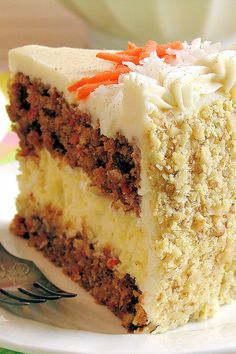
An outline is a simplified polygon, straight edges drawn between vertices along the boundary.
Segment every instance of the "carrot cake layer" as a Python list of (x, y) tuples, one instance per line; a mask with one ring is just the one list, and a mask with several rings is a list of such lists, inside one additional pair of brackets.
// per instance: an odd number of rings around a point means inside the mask
[(142, 329), (147, 323), (147, 317), (145, 312), (142, 307), (142, 294), (135, 283), (135, 281), (128, 273), (121, 277), (116, 273), (116, 269), (119, 259), (112, 251), (109, 247), (104, 247), (101, 252), (96, 250), (96, 246), (89, 242), (85, 235), (78, 233), (72, 237), (67, 237), (64, 230), (60, 227), (57, 219), (62, 212), (49, 206), (40, 212), (32, 213), (30, 217), (24, 218), (17, 215), (16, 216), (11, 226), (12, 231), (22, 237), (29, 240), (29, 245), (33, 246), (44, 253), (49, 259), (57, 265), (62, 267), (65, 273), (69, 275), (72, 279), (80, 284), (93, 295), (98, 302), (105, 305), (116, 315), (121, 318), (123, 325), (131, 331)]
[(30, 79), (22, 74), (17, 74), (13, 79), (10, 88), (10, 93), (11, 105), (8, 109), (9, 116), (14, 124), (14, 129), (20, 137), (21, 156), (36, 155), (39, 150), (44, 147), (54, 156), (61, 156), (72, 168), (81, 167), (89, 175), (93, 184), (101, 189), (101, 192), (109, 196), (113, 202), (114, 205), (121, 206), (126, 210), (133, 210), (139, 215), (139, 210), (140, 198), (137, 192), (139, 185), (140, 178), (139, 151), (135, 146), (128, 143), (127, 139), (119, 134), (113, 139), (100, 134), (99, 128), (95, 129), (91, 125), (90, 115), (87, 113), (83, 113), (75, 106), (68, 105), (62, 95), (54, 88), (50, 88), (37, 80), (31, 82)]
[(51, 259), (62, 266), (71, 276), (120, 317), (129, 329), (157, 333), (185, 324), (189, 321), (209, 318), (219, 309), (220, 305), (231, 302), (236, 296), (236, 131), (235, 114), (236, 92), (236, 50), (221, 50), (220, 45), (195, 40), (191, 44), (176, 42), (161, 45), (150, 40), (141, 48), (130, 42), (127, 49), (119, 52), (64, 48), (51, 48), (32, 45), (10, 50), (9, 57), (11, 79), (9, 84), (10, 100), (8, 111), (20, 140), (20, 149), (17, 157), (20, 165), (19, 186), (20, 193), (17, 199), (17, 215), (12, 227), (15, 233), (29, 238), (29, 243), (40, 249)]

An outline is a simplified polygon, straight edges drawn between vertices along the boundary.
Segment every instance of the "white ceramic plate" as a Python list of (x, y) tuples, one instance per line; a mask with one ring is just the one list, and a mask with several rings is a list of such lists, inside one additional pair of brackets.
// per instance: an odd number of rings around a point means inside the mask
[(62, 274), (61, 270), (50, 263), (38, 252), (28, 247), (25, 241), (11, 235), (8, 231), (8, 225), (15, 212), (14, 201), (17, 190), (15, 178), (17, 171), (17, 163), (12, 163), (7, 165), (0, 166), (0, 242), (11, 252), (18, 256), (34, 260), (48, 278), (65, 290), (79, 293), (77, 299), (62, 300), (41, 305), (8, 310), (0, 308), (0, 347), (31, 353), (59, 353), (68, 354), (72, 353), (95, 354), (152, 354), (156, 353), (161, 354), (216, 354), (236, 353), (236, 303), (222, 307), (217, 316), (212, 320), (189, 324), (176, 330), (159, 335), (130, 335), (122, 328), (118, 319), (114, 316), (103, 306), (97, 305), (90, 296), (67, 277)]

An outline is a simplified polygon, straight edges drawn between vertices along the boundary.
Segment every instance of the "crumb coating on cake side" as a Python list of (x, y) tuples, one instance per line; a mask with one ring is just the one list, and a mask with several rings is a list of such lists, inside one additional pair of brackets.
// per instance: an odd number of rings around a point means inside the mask
[(151, 203), (155, 222), (158, 227), (153, 241), (155, 258), (159, 259), (158, 270), (160, 282), (156, 288), (156, 319), (161, 318), (172, 326), (192, 320), (207, 318), (212, 316), (216, 312), (220, 305), (231, 302), (236, 296), (236, 211), (235, 207), (236, 193), (236, 132), (235, 109), (230, 98), (222, 95), (218, 100), (203, 106), (194, 113), (174, 115), (171, 111), (168, 115), (160, 113), (156, 118), (156, 125), (155, 134), (150, 135), (150, 145), (152, 149), (149, 168), (152, 191)]

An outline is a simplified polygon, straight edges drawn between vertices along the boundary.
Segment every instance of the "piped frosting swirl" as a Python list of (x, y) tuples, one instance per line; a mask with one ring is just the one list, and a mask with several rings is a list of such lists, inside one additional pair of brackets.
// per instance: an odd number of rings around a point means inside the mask
[[(126, 63), (132, 71), (147, 78), (151, 78), (156, 82), (156, 86), (155, 94), (158, 95), (157, 106), (161, 109), (166, 109), (175, 108), (183, 111), (192, 107), (199, 100), (201, 96), (216, 92), (220, 89), (226, 93), (230, 93), (234, 102), (236, 99), (236, 51), (232, 50), (222, 51), (214, 51), (209, 44), (197, 49), (195, 44), (194, 49), (188, 48), (179, 51), (175, 61), (171, 64), (166, 64), (163, 60), (158, 58), (154, 53), (148, 58), (144, 59), (142, 65), (135, 65), (132, 63)], [(189, 61), (183, 59), (186, 55)]]

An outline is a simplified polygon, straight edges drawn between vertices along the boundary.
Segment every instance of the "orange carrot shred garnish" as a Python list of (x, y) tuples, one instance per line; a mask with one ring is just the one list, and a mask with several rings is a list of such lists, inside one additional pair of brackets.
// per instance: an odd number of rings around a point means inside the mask
[(158, 45), (156, 41), (150, 40), (144, 45), (143, 49), (139, 57), (140, 60), (145, 59), (143, 58), (149, 57), (152, 52), (156, 52), (157, 48)]
[(134, 42), (128, 41), (128, 50), (132, 49), (136, 49), (137, 48), (136, 44), (132, 43)]
[[(133, 42), (128, 42), (128, 49), (123, 51), (113, 53), (109, 52), (105, 52), (97, 53), (96, 57), (101, 59), (110, 61), (114, 63), (114, 70), (101, 72), (91, 77), (85, 77), (76, 82), (68, 87), (68, 91), (72, 92), (76, 91), (77, 97), (79, 99), (85, 99), (92, 92), (101, 85), (108, 85), (117, 84), (120, 75), (127, 73), (131, 71), (123, 62), (131, 62), (136, 65), (140, 64), (140, 60), (150, 56), (151, 52), (156, 52), (159, 58), (164, 58), (167, 63), (171, 63), (175, 58), (175, 54), (169, 54), (167, 49), (179, 50), (183, 47), (181, 42), (177, 41), (165, 44), (158, 44), (156, 41), (150, 40), (142, 47), (137, 47)], [(128, 193), (128, 189), (123, 191)]]
[(111, 53), (101, 52), (96, 55), (96, 57), (102, 59), (118, 63), (129, 62), (133, 62), (134, 64), (138, 64), (139, 62), (139, 58), (136, 56), (129, 55), (127, 54), (115, 53)]
[(165, 44), (162, 44), (157, 46), (157, 55), (161, 58), (165, 57), (167, 49), (179, 50), (182, 49), (182, 43), (180, 41), (176, 41), (174, 42), (169, 43)]
[(105, 71), (97, 74), (91, 77), (87, 77), (83, 78), (77, 82), (70, 86), (68, 88), (69, 91), (72, 92), (85, 85), (89, 84), (98, 83), (110, 80), (110, 81), (117, 80), (121, 74), (127, 73), (131, 70), (128, 67), (124, 66), (120, 67), (117, 67), (115, 71)]
[(78, 90), (78, 95), (76, 96), (80, 99), (84, 99), (92, 92), (97, 88), (102, 85), (110, 85), (115, 84), (119, 81), (117, 80), (112, 81), (108, 80), (108, 81), (99, 82), (90, 84), (87, 84), (83, 86)]
[(165, 58), (165, 62), (168, 64), (171, 64), (169, 63), (173, 62), (174, 58), (175, 60), (175, 55), (169, 54), (167, 54), (163, 57)]
[(114, 70), (115, 68), (115, 70), (124, 68), (128, 68), (126, 65), (117, 63), (115, 66)]
[(139, 56), (142, 51), (142, 48), (137, 48), (133, 49), (129, 49), (124, 51), (117, 52), (117, 54), (122, 54), (126, 55), (125, 54), (133, 56)]

